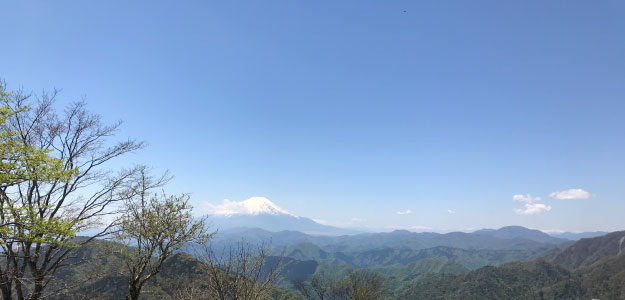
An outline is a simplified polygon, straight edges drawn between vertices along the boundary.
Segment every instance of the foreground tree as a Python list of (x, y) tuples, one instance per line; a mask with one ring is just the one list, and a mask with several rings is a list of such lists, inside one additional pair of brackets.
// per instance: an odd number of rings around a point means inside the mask
[[(104, 216), (115, 213), (114, 204), (128, 197), (129, 193), (119, 193), (139, 169), (122, 170), (116, 173), (104, 168), (110, 160), (142, 147), (142, 144), (130, 140), (108, 144), (107, 139), (114, 135), (121, 123), (102, 125), (99, 116), (87, 112), (84, 102), (72, 103), (63, 114), (58, 114), (53, 105), (57, 92), (43, 95), (37, 99), (20, 91), (14, 92), (7, 91), (4, 84), (0, 84), (0, 247), (0, 289), (3, 299), (40, 299), (46, 296), (45, 291), (57, 270), (64, 266), (73, 249), (107, 233), (110, 226), (102, 222)], [(77, 242), (74, 238), (77, 232), (95, 227), (100, 228), (89, 238)]]
[(334, 284), (327, 278), (320, 274), (316, 273), (307, 281), (300, 280), (293, 282), (294, 288), (307, 299), (311, 300), (315, 299), (322, 300), (332, 299), (336, 289)]
[(352, 270), (348, 275), (341, 279), (337, 280), (331, 280), (318, 273), (314, 274), (309, 281), (297, 281), (293, 283), (296, 290), (307, 299), (312, 300), (336, 299), (343, 300), (373, 300), (382, 299), (384, 295), (384, 279), (378, 274), (373, 271), (364, 269)]
[(215, 234), (207, 232), (204, 219), (195, 219), (191, 214), (192, 207), (188, 204), (188, 195), (173, 196), (152, 191), (167, 183), (168, 177), (164, 176), (155, 180), (147, 174), (143, 168), (139, 173), (136, 183), (128, 189), (129, 198), (124, 205), (124, 212), (118, 224), (119, 228), (114, 234), (114, 241), (122, 245), (116, 251), (121, 254), (125, 267), (125, 274), (128, 280), (128, 294), (126, 298), (134, 300), (138, 299), (146, 282), (155, 275), (159, 273), (164, 262), (173, 255), (186, 244), (192, 242), (204, 244)]
[(236, 245), (225, 248), (221, 251), (217, 251), (205, 243), (195, 255), (203, 263), (201, 271), (207, 275), (206, 281), (189, 286), (184, 287), (176, 294), (176, 299), (184, 300), (199, 299), (240, 300), (253, 300), (272, 299), (272, 292), (274, 292), (283, 270), (283, 255), (275, 256), (269, 255), (269, 249), (262, 244), (254, 246), (242, 242)]
[(382, 298), (384, 290), (384, 279), (377, 273), (373, 271), (365, 269), (360, 269), (352, 272), (344, 279), (339, 282), (337, 294), (342, 295), (342, 299), (365, 300), (376, 300)]

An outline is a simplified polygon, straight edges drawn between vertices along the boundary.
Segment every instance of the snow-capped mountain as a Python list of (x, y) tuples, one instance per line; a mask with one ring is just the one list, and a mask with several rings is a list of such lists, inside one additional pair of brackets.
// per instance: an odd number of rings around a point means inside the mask
[(220, 205), (209, 205), (209, 209), (213, 215), (229, 217), (236, 215), (260, 215), (264, 214), (273, 215), (287, 215), (295, 217), (296, 216), (281, 208), (264, 197), (252, 197), (244, 201), (237, 202), (226, 200)]
[(259, 228), (271, 231), (281, 231), (285, 230), (298, 231), (310, 234), (331, 235), (349, 234), (358, 233), (353, 230), (339, 228), (320, 224), (308, 218), (297, 216), (280, 207), (264, 197), (252, 197), (246, 200), (238, 202), (234, 201), (225, 200), (220, 204), (207, 204), (209, 222), (215, 227), (221, 229), (227, 229), (244, 227), (251, 228)]

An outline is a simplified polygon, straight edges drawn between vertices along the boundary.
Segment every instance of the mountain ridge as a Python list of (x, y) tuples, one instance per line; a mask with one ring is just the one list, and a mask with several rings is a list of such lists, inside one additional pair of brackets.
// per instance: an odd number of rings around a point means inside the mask
[(625, 256), (622, 246), (625, 241), (625, 231), (616, 231), (600, 237), (581, 239), (559, 252), (542, 258), (525, 262), (513, 262), (496, 267), (488, 266), (461, 275), (445, 274), (433, 274), (413, 280), (404, 295), (405, 299), (591, 299), (623, 299), (625, 292)]
[(277, 205), (264, 197), (252, 197), (246, 200), (238, 202), (225, 200), (222, 204), (216, 205), (209, 205), (209, 221), (210, 225), (220, 230), (238, 228), (261, 228), (270, 231), (283, 231), (285, 230), (298, 231), (309, 234), (326, 235), (332, 236), (346, 234), (355, 234), (361, 232), (356, 230), (342, 228), (321, 224), (309, 218), (295, 215)]
[(558, 238), (536, 229), (531, 229), (520, 226), (505, 226), (498, 229), (486, 229), (478, 230), (473, 232), (474, 234), (487, 235), (504, 239), (526, 239), (535, 241), (540, 242), (555, 243), (559, 243), (566, 242), (567, 239)]

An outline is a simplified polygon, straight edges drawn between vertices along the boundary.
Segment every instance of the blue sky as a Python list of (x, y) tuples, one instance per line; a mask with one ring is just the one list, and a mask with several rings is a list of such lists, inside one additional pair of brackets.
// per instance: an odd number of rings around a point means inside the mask
[[(620, 1), (252, 1), (235, 3), (231, 1), (1, 1), (0, 74), (13, 89), (20, 86), (36, 91), (57, 87), (63, 89), (60, 103), (85, 97), (91, 109), (110, 121), (125, 120), (121, 136), (145, 140), (149, 147), (117, 164), (147, 163), (158, 170), (169, 169), (176, 177), (169, 191), (191, 193), (199, 214), (205, 202), (238, 201), (262, 195), (292, 213), (341, 225), (377, 229), (406, 228), (438, 231), (519, 225), (546, 230), (616, 230), (625, 228), (625, 4)], [(558, 199), (556, 192), (581, 189), (583, 199)]]

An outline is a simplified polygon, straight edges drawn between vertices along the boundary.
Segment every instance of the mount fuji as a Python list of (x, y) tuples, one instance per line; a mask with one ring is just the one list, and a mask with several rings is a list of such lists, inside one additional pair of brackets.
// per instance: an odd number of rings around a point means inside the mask
[(309, 234), (322, 235), (334, 235), (355, 234), (359, 231), (340, 228), (321, 224), (305, 217), (297, 216), (280, 207), (264, 197), (252, 197), (246, 200), (238, 202), (226, 200), (222, 203), (217, 205), (207, 204), (208, 214), (208, 221), (214, 227), (221, 230), (226, 230), (236, 228), (259, 228), (270, 231), (298, 231)]

